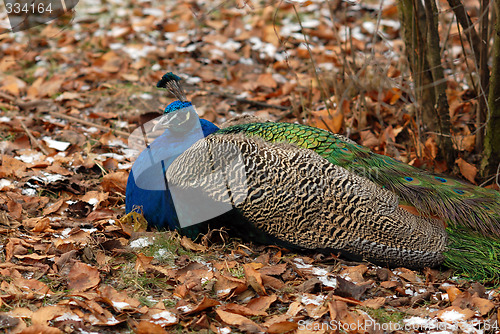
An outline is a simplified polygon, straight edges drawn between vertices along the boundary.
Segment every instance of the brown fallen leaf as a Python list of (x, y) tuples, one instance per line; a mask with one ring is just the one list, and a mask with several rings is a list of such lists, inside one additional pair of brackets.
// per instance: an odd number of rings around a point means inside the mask
[(362, 302), (362, 306), (363, 306), (374, 309), (378, 309), (384, 305), (385, 303), (385, 298), (383, 297), (375, 297), (377, 298), (368, 299)]
[(185, 249), (197, 252), (202, 251), (206, 251), (207, 247), (199, 244), (194, 243), (191, 239), (185, 236), (183, 236), (180, 243)]
[(59, 200), (54, 203), (50, 204), (43, 212), (44, 215), (48, 215), (56, 212), (60, 209), (62, 205), (66, 200), (65, 198), (60, 198)]
[(62, 334), (63, 332), (59, 329), (58, 328), (41, 325), (33, 325), (19, 332), (19, 334)]
[(218, 298), (227, 298), (231, 296), (239, 294), (248, 289), (246, 284), (244, 280), (239, 279), (229, 276), (221, 275), (217, 272), (216, 277), (217, 280), (214, 286), (214, 290)]
[(491, 301), (487, 299), (478, 297), (476, 295), (472, 297), (472, 301), (474, 305), (479, 311), (482, 316), (483, 316), (489, 313), (495, 306), (495, 304)]
[(401, 284), (396, 281), (384, 281), (380, 283), (380, 286), (384, 288), (389, 289), (393, 288)]
[(308, 121), (308, 125), (337, 133), (341, 130), (344, 120), (344, 115), (341, 111), (337, 111), (333, 110), (324, 109), (322, 110), (316, 111), (309, 113), (312, 115)]
[(224, 311), (220, 309), (217, 309), (216, 312), (223, 322), (229, 325), (234, 326), (243, 331), (251, 333), (265, 332), (265, 329), (253, 321), (241, 315), (228, 312)]
[(183, 312), (183, 315), (187, 315), (199, 312), (211, 307), (213, 307), (221, 304), (216, 300), (204, 296), (201, 302), (200, 302), (195, 306), (191, 308), (191, 307), (186, 308), (186, 311)]
[(253, 310), (248, 307), (241, 305), (233, 303), (230, 303), (220, 307), (221, 310), (233, 313), (242, 315), (243, 316), (268, 316), (267, 312), (262, 311), (258, 310)]
[(256, 298), (251, 299), (246, 306), (252, 310), (254, 311), (261, 312), (265, 312), (271, 305), (273, 303), (277, 300), (277, 296), (273, 294), (274, 295), (267, 296), (263, 296)]
[(447, 295), (448, 293), (449, 300), (450, 302), (454, 302), (456, 300), (457, 296), (461, 294), (462, 293), (459, 289), (454, 286), (447, 288), (446, 290)]
[(152, 257), (147, 256), (142, 253), (138, 253), (137, 256), (135, 266), (135, 270), (139, 272), (144, 272), (148, 270), (148, 269), (152, 267), (152, 265), (150, 264), (154, 258), (154, 257), (150, 256)]
[(243, 267), (247, 283), (260, 295), (267, 295), (266, 291), (263, 285), (261, 274), (249, 264), (244, 264)]
[(417, 275), (417, 274), (415, 271), (402, 267), (398, 268), (397, 269), (397, 275), (401, 277), (410, 282), (415, 283), (421, 283), (422, 281)]
[(269, 327), (267, 332), (270, 334), (278, 334), (287, 333), (297, 329), (298, 328), (298, 324), (293, 322), (288, 321), (284, 321), (282, 322), (274, 323)]
[(137, 312), (138, 308), (141, 303), (137, 299), (129, 297), (125, 292), (119, 292), (112, 287), (108, 285), (101, 285), (98, 290), (99, 293), (103, 301), (112, 307), (113, 307), (116, 312)]
[(369, 268), (365, 265), (357, 265), (359, 266), (352, 267), (348, 267), (341, 271), (339, 275), (344, 278), (348, 276), (353, 283), (362, 283), (366, 281), (363, 276), (367, 271), (368, 269)]
[(125, 191), (128, 177), (128, 173), (122, 171), (118, 172), (110, 173), (104, 176), (102, 180), (101, 185), (104, 191), (112, 193), (119, 193), (125, 196)]
[(47, 326), (49, 322), (55, 318), (64, 314), (71, 311), (69, 308), (64, 306), (53, 305), (51, 306), (45, 306), (40, 308), (34, 312), (31, 318), (33, 324), (38, 325)]
[(96, 286), (100, 283), (100, 278), (99, 271), (95, 268), (85, 264), (81, 262), (76, 262), (71, 269), (68, 276), (68, 288), (77, 291), (84, 291), (92, 288)]
[(0, 177), (4, 178), (5, 177), (13, 175), (14, 176), (18, 178), (22, 177), (26, 174), (25, 173), (27, 167), (25, 163), (19, 160), (14, 158), (7, 155), (3, 155), (1, 156), (2, 160), (2, 164), (0, 167)]
[(168, 332), (164, 329), (160, 325), (152, 323), (148, 321), (140, 321), (136, 328), (136, 334), (167, 334)]
[(265, 275), (261, 275), (262, 281), (265, 288), (271, 288), (275, 290), (279, 290), (283, 288), (285, 285), (285, 283), (279, 279), (271, 276)]
[(451, 323), (455, 323), (458, 321), (465, 321), (471, 318), (475, 315), (475, 311), (468, 309), (463, 309), (457, 306), (451, 306), (437, 312), (437, 317), (442, 321)]
[(285, 272), (287, 264), (285, 263), (283, 263), (281, 264), (269, 266), (265, 266), (259, 269), (260, 274), (269, 275), (275, 276), (283, 274)]
[(467, 162), (461, 158), (458, 158), (455, 162), (458, 166), (461, 173), (468, 181), (474, 184), (476, 184), (475, 182), (475, 178), (477, 174), (477, 168), (473, 165)]

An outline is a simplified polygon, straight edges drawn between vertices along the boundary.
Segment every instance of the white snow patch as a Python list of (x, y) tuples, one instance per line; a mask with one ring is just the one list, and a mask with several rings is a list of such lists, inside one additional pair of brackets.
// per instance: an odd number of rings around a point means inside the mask
[(231, 290), (229, 287), (228, 289), (224, 289), (218, 290), (216, 292), (217, 295), (223, 295), (227, 294), (231, 292)]
[(161, 10), (156, 8), (143, 8), (143, 13), (144, 15), (148, 15), (158, 17), (164, 17), (165, 13)]
[(23, 188), (22, 190), (22, 194), (26, 196), (35, 196), (37, 193), (38, 192), (34, 189), (30, 188)]
[(5, 187), (9, 187), (13, 184), (12, 183), (10, 180), (4, 179), (0, 179), (0, 190)]
[(100, 130), (95, 127), (90, 127), (88, 128), (84, 128), (85, 131), (89, 133), (95, 133), (99, 131)]
[(139, 238), (130, 242), (129, 245), (130, 247), (135, 248), (143, 248), (153, 244), (153, 240), (151, 238), (143, 237), (144, 238)]
[(90, 203), (89, 204), (94, 206), (99, 203), (99, 200), (96, 198), (92, 198), (86, 203)]
[(127, 163), (123, 164), (122, 163), (118, 163), (118, 169), (122, 169), (126, 170), (132, 167), (132, 164), (131, 163)]
[(218, 330), (219, 334), (229, 334), (231, 333), (231, 329), (228, 327), (224, 327), (222, 328), (218, 328)]
[(443, 321), (450, 322), (455, 322), (464, 319), (465, 315), (455, 310), (450, 310), (441, 314), (441, 318)]
[(60, 180), (64, 180), (65, 178), (65, 177), (59, 174), (52, 174), (44, 172), (42, 172), (43, 176), (41, 177), (45, 182), (52, 183)]
[(117, 302), (113, 301), (112, 304), (112, 306), (116, 309), (121, 311), (122, 310), (128, 307), (132, 307), (131, 306), (129, 303), (123, 302)]
[[(109, 146), (113, 146), (122, 147), (126, 148), (127, 147), (125, 143), (122, 140), (118, 139), (114, 139), (116, 140), (111, 140), (106, 144)], [(106, 154), (101, 154), (101, 156), (104, 155)]]
[(86, 228), (88, 229), (82, 228), (81, 230), (90, 234), (94, 232), (98, 231), (97, 228)]
[(307, 296), (303, 296), (302, 295), (301, 300), (304, 305), (311, 304), (319, 306), (323, 304), (323, 303), (326, 298), (326, 296), (321, 295), (317, 295), (315, 298)]
[(35, 153), (27, 154), (23, 154), (15, 157), (15, 158), (24, 162), (25, 163), (32, 163), (36, 161), (40, 161), (42, 156), (42, 153), (38, 152), (33, 152)]
[(312, 266), (313, 265), (307, 264), (306, 265), (302, 258), (295, 258), (294, 260), (296, 267), (300, 269), (307, 268), (311, 268)]
[[(88, 317), (88, 319), (92, 325), (101, 324), (102, 324), (102, 321), (98, 319), (92, 314)], [(112, 317), (110, 318), (108, 318), (105, 324), (108, 325), (114, 325), (120, 323), (116, 318)]]
[(177, 320), (176, 316), (172, 313), (168, 311), (163, 311), (152, 316), (151, 319), (154, 320), (153, 322), (159, 325), (162, 325), (173, 324), (177, 322)]
[(335, 277), (321, 276), (317, 278), (321, 281), (320, 282), (325, 286), (328, 286), (334, 288), (336, 288), (338, 283), (336, 278)]
[(312, 267), (311, 273), (314, 275), (320, 276), (324, 276), (328, 274), (328, 271), (326, 269), (322, 268), (314, 267), (313, 269)]
[(185, 306), (181, 306), (177, 307), (178, 310), (182, 312), (188, 312), (192, 310), (192, 307), (188, 305), (183, 305)]
[(67, 312), (60, 316), (54, 319), (54, 321), (58, 322), (59, 321), (65, 321), (69, 320), (74, 321), (82, 321), (82, 319), (78, 316), (75, 314)]
[(47, 136), (45, 136), (42, 138), (50, 148), (53, 148), (59, 151), (65, 151), (71, 144), (72, 143), (54, 140)]

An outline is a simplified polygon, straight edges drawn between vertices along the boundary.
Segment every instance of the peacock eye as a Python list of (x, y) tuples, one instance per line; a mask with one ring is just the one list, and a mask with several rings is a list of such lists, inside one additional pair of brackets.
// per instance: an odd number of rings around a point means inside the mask
[(461, 195), (466, 193), (464, 192), (466, 191), (464, 191), (460, 189), (454, 189), (454, 192)]
[(404, 179), (409, 182), (413, 181), (414, 179), (411, 177), (405, 177)]
[(344, 147), (344, 148), (341, 149), (344, 151), (350, 151), (348, 149)]
[(439, 177), (436, 176), (435, 179), (443, 183), (446, 183), (447, 181), (445, 178)]

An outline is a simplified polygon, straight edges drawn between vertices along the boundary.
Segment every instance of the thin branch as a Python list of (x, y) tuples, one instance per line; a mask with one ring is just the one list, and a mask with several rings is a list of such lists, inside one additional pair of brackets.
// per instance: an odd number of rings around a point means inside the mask
[(464, 7), (462, 2), (459, 0), (447, 0), (450, 6), (454, 12), (457, 18), (457, 20), (463, 28), (468, 40), (471, 44), (475, 57), (477, 63), (481, 59), (480, 54), (481, 46), (480, 48), (481, 41), (479, 36), (475, 29), (469, 16)]
[(226, 93), (212, 92), (209, 94), (221, 96), (226, 98), (233, 99), (239, 102), (244, 103), (248, 103), (248, 104), (260, 107), (267, 108), (272, 108), (280, 110), (286, 111), (290, 110), (290, 107), (276, 105), (258, 101), (251, 100), (243, 98), (240, 98), (234, 95)]
[(30, 139), (32, 143), (36, 145), (42, 152), (44, 155), (48, 156), (49, 154), (49, 153), (39, 142), (33, 135), (29, 129), (26, 126), (22, 120), (20, 120), (20, 123), (23, 129), (26, 133)]
[(110, 129), (111, 128), (102, 125), (96, 124), (92, 122), (81, 119), (71, 116), (67, 115), (54, 111), (49, 111), (50, 114), (59, 118), (65, 119), (70, 121), (75, 122), (100, 129), (106, 131), (112, 131), (116, 134), (122, 137), (128, 138), (131, 134), (123, 131)]

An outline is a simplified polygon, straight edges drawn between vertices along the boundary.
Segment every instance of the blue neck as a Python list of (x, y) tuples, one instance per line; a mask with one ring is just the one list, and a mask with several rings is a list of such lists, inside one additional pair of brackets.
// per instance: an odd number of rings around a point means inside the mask
[(214, 124), (204, 119), (200, 119), (200, 123), (203, 133), (204, 136), (206, 137), (211, 134), (219, 130), (219, 128)]
[[(160, 136), (153, 141), (148, 148), (143, 151), (135, 162), (129, 176), (126, 192), (126, 212), (129, 213), (135, 205), (142, 207), (144, 215), (150, 226), (162, 229), (167, 227), (171, 229), (179, 228), (179, 223), (170, 192), (165, 184), (164, 177), (166, 169), (173, 160), (193, 144), (199, 139), (207, 136), (219, 130), (217, 126), (207, 120), (199, 119), (200, 126), (196, 132), (195, 128), (180, 135), (176, 132), (174, 136), (168, 129)], [(166, 109), (172, 106), (171, 103)], [(178, 107), (178, 103), (174, 104)]]

